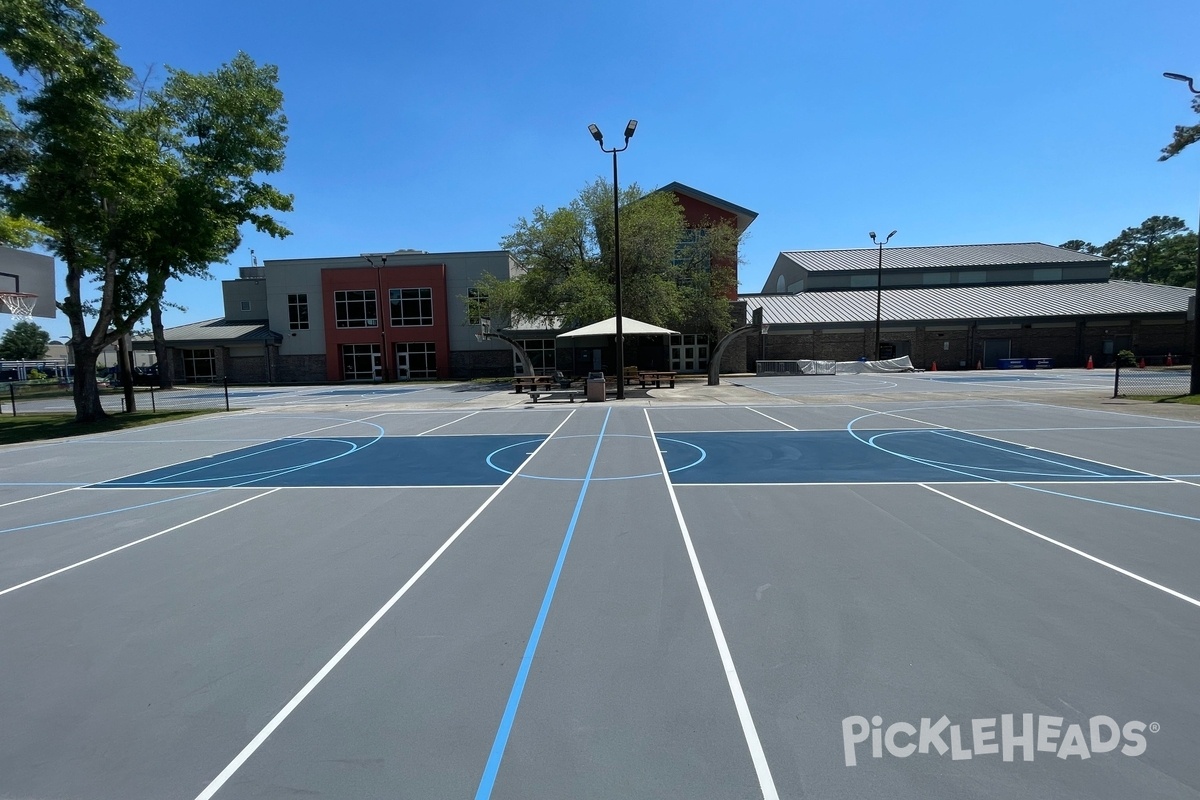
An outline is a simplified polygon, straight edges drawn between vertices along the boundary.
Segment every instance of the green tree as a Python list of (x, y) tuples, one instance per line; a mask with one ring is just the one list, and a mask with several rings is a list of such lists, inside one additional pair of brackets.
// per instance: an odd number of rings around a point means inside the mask
[[(1165, 161), (1180, 153), (1190, 145), (1200, 139), (1200, 124), (1186, 126), (1175, 126), (1171, 142), (1163, 148), (1158, 160)], [(1200, 114), (1200, 95), (1192, 94), (1191, 101), (1191, 106), (1194, 112)], [(1189, 83), (1189, 90), (1192, 84)]]
[(45, 358), (51, 335), (35, 323), (23, 320), (14, 323), (0, 338), (0, 358), (8, 360), (39, 360)]
[[(727, 222), (712, 223), (693, 230), (686, 226), (683, 209), (674, 195), (663, 192), (645, 193), (634, 183), (621, 190), (620, 230), (624, 316), (654, 324), (697, 331), (719, 336), (730, 330), (729, 296), (734, 292), (738, 230)], [(482, 284), (491, 312), (551, 327), (575, 328), (612, 316), (615, 312), (612, 184), (600, 179), (586, 186), (567, 206), (550, 211), (539, 205), (529, 218), (521, 217), (500, 245), (514, 254), (522, 269), (509, 280), (486, 277)]]
[(1101, 250), (1092, 243), (1077, 239), (1073, 239), (1059, 245), (1060, 248), (1068, 249), (1087, 254), (1095, 255), (1099, 255)]
[[(1136, 227), (1127, 228), (1102, 248), (1102, 254), (1113, 262), (1113, 278), (1126, 280), (1157, 283), (1169, 283), (1182, 277), (1186, 280), (1188, 276), (1180, 274), (1180, 268), (1191, 264), (1194, 272), (1195, 237), (1181, 218), (1168, 216), (1152, 216)], [(1191, 242), (1191, 255), (1186, 254), (1181, 248)], [(1180, 255), (1186, 256), (1180, 263)]]
[[(47, 231), (45, 244), (66, 266), (66, 294), (59, 306), (69, 321), (76, 367), (75, 392), (76, 418), (86, 422), (103, 416), (93, 370), (99, 353), (126, 333), (161, 302), (168, 279), (207, 272), (208, 263), (226, 258), (238, 245), (238, 225), (246, 221), (273, 235), (287, 234), (268, 212), (290, 210), (292, 198), (255, 179), (257, 174), (282, 167), (285, 123), (273, 67), (258, 67), (244, 54), (208, 77), (173, 71), (161, 91), (143, 97), (135, 91), (132, 72), (116, 57), (117, 46), (101, 32), (102, 19), (80, 0), (5, 0), (0, 5), (0, 47), (23, 82), (0, 85), (16, 97), (16, 114), (8, 119), (17, 135), (0, 141), (0, 205), (8, 217), (31, 220)], [(84, 298), (84, 288), (94, 286), (99, 298)], [(96, 318), (90, 331), (85, 324), (87, 315)], [(266, 121), (264, 133), (251, 129)]]

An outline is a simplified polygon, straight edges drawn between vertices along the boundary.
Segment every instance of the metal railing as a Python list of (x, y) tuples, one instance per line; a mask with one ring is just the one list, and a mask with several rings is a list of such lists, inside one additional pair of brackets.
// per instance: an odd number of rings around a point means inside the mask
[[(16, 416), (20, 413), (29, 414), (74, 414), (73, 387), (69, 382), (41, 381), (12, 381), (0, 384), (0, 413)], [(205, 410), (230, 410), (228, 379), (209, 384), (191, 384), (166, 390), (155, 387), (135, 387), (134, 405), (140, 411)], [(107, 388), (102, 385), (99, 389), (101, 405), (107, 413), (118, 413), (127, 411), (124, 392), (118, 388)]]

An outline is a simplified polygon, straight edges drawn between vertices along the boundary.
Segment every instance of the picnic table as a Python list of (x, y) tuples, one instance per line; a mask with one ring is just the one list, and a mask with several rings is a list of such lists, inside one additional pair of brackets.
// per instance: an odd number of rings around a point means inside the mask
[(512, 379), (512, 383), (515, 393), (523, 393), (527, 390), (531, 391), (536, 389), (545, 388), (549, 389), (555, 387), (555, 377), (547, 375), (536, 375), (532, 376), (517, 376)]
[(677, 372), (673, 371), (657, 370), (639, 370), (637, 377), (642, 388), (646, 388), (648, 383), (653, 382), (655, 388), (661, 388), (663, 381), (669, 381), (669, 388), (674, 388)]

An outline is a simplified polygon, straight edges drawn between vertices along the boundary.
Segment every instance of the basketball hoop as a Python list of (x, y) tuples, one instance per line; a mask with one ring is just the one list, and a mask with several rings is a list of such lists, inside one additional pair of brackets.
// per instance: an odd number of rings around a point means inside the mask
[(37, 298), (36, 294), (16, 292), (0, 292), (0, 302), (17, 321), (29, 321), (36, 303)]

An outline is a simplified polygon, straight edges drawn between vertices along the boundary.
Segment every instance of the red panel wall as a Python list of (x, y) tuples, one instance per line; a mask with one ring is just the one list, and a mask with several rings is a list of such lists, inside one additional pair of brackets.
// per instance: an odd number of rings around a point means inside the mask
[[(386, 373), (389, 379), (395, 379), (394, 343), (399, 342), (435, 342), (438, 379), (449, 379), (450, 356), (448, 304), (445, 264), (423, 266), (342, 268), (322, 270), (321, 278), (325, 328), (327, 379), (331, 381), (343, 380), (340, 344), (380, 344), (386, 361)], [(334, 292), (344, 290), (369, 290), (376, 289), (382, 327), (366, 328), (337, 328), (334, 304)], [(430, 326), (391, 326), (390, 318), (389, 290), (397, 288), (428, 288), (432, 290), (434, 324)]]
[[(736, 229), (737, 225), (737, 215), (728, 211), (718, 208), (695, 198), (675, 192), (676, 197), (682, 206), (688, 227), (696, 228), (726, 222)], [(737, 262), (736, 253), (733, 261), (717, 262), (718, 266), (725, 267), (733, 270), (735, 279), (734, 284), (727, 289), (726, 295), (731, 301), (737, 298)]]

